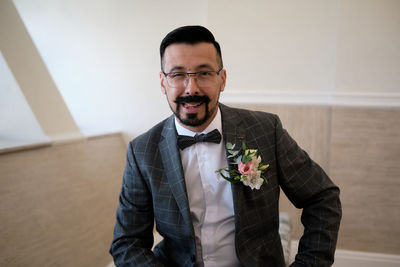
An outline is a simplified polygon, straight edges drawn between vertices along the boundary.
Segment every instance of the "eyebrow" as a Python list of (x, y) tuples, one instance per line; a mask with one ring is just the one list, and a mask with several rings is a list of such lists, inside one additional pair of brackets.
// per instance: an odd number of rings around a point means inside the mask
[(182, 71), (186, 70), (186, 68), (182, 66), (175, 66), (168, 72)]
[[(212, 65), (205, 63), (206, 64), (201, 64), (195, 67), (194, 70), (204, 69), (205, 68), (214, 70), (212, 69), (214, 69)], [(184, 71), (185, 71), (187, 70), (188, 69), (182, 66), (175, 66), (168, 72)]]
[(200, 69), (205, 68), (213, 69), (213, 66), (209, 64), (202, 64), (198, 66), (197, 65), (196, 69)]

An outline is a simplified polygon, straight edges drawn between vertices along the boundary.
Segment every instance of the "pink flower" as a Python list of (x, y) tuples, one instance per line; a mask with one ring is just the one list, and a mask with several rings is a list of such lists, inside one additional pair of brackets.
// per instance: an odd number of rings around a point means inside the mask
[(250, 161), (245, 164), (244, 164), (241, 162), (238, 163), (238, 168), (239, 172), (243, 175), (250, 175), (252, 172), (255, 166), (253, 161)]

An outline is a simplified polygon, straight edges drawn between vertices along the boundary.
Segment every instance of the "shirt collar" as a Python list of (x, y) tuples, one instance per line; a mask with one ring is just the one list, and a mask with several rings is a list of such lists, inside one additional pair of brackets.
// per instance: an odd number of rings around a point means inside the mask
[(196, 134), (200, 134), (202, 133), (206, 134), (210, 132), (215, 129), (219, 129), (218, 130), (222, 135), (222, 123), (220, 110), (218, 106), (217, 107), (217, 113), (215, 117), (209, 125), (201, 132), (194, 132), (187, 129), (181, 125), (178, 121), (176, 117), (175, 118), (175, 125), (178, 135), (195, 136)]

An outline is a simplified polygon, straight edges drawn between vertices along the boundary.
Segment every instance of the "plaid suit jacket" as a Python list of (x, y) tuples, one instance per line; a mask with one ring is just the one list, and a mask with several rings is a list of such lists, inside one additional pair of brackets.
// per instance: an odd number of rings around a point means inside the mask
[[(264, 164), (271, 164), (267, 173), (268, 184), (262, 186), (260, 190), (252, 190), (240, 183), (232, 184), (235, 218), (235, 245), (238, 258), (244, 266), (284, 266), (283, 252), (278, 232), (279, 222), (279, 202), (280, 187), (296, 207), (303, 210), (301, 220), (305, 228), (304, 233), (299, 243), (299, 249), (295, 262), (290, 266), (332, 266), (341, 215), (341, 207), (338, 187), (334, 185), (325, 173), (296, 143), (283, 128), (278, 117), (268, 113), (231, 108), (220, 104), (224, 142), (230, 142), (241, 146), (242, 140), (246, 141), (248, 148), (258, 149)], [(110, 251), (117, 266), (195, 266), (196, 252), (194, 234), (179, 151), (177, 147), (177, 136), (173, 115), (131, 142), (128, 149), (126, 166), (118, 206), (113, 240)], [(151, 251), (153, 243), (153, 224), (155, 220), (157, 231), (165, 238)]]

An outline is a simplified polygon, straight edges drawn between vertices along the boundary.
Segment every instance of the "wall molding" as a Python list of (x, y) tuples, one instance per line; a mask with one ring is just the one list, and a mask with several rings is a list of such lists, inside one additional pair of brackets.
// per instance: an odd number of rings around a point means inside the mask
[(344, 92), (338, 92), (300, 91), (270, 91), (259, 89), (248, 90), (238, 89), (233, 90), (227, 90), (221, 93), (221, 102), (228, 104), (253, 104), (268, 105), (272, 104), (299, 105), (345, 106), (368, 107), (379, 107), (396, 108), (400, 107), (400, 93), (384, 93), (354, 92), (350, 93)]

